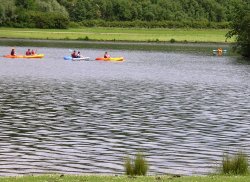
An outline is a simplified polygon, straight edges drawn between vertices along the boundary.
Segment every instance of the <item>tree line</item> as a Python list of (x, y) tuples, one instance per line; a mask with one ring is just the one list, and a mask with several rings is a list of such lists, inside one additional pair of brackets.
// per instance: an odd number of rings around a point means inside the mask
[(249, 0), (164, 0), (7, 0), (0, 0), (0, 26), (26, 27), (49, 28), (67, 28), (70, 24), (71, 21), (73, 25), (78, 24), (86, 26), (93, 26), (94, 23), (104, 26), (106, 21), (109, 26), (114, 26), (125, 27), (130, 26), (141, 27), (183, 27), (187, 26), (189, 27), (208, 28), (206, 27), (216, 28), (216, 24), (220, 29), (228, 25), (226, 22), (232, 21), (233, 17), (233, 9), (241, 5)]
[(111, 21), (132, 21), (136, 20), (147, 21), (160, 21), (164, 20), (171, 21), (194, 20), (200, 21), (205, 20), (215, 22), (230, 21), (232, 20), (232, 16), (231, 12), (234, 7), (239, 5), (243, 2), (249, 0), (174, 0), (176, 1), (170, 0), (57, 0), (62, 5), (68, 10), (70, 17), (72, 21), (81, 21), (93, 19), (99, 19)]

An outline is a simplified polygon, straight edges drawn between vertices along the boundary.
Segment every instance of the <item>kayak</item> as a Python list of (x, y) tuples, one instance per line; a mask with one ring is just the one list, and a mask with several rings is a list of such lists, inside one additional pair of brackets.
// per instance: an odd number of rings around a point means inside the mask
[(77, 58), (73, 58), (70, 56), (64, 56), (64, 60), (68, 60), (77, 61), (89, 61), (90, 59), (90, 57), (83, 57)]
[(5, 55), (2, 57), (9, 58), (23, 58), (23, 55), (13, 55), (15, 56), (11, 55)]
[(124, 61), (124, 58), (122, 57), (111, 57), (109, 58), (99, 57), (97, 58), (96, 59), (96, 60), (103, 61)]
[(23, 58), (43, 58), (44, 56), (44, 54), (36, 54), (32, 55), (24, 55)]
[(222, 50), (221, 48), (221, 50), (215, 49), (213, 51), (213, 55), (216, 55), (221, 56), (227, 54), (227, 50), (226, 49)]
[[(221, 52), (217, 50), (213, 50), (213, 52)], [(223, 50), (222, 51), (223, 52), (227, 52), (227, 50), (225, 49)]]
[(24, 55), (14, 55), (16, 56), (9, 55), (5, 55), (2, 57), (9, 58), (43, 58), (44, 56), (44, 54), (35, 54), (33, 55), (28, 55), (30, 56)]

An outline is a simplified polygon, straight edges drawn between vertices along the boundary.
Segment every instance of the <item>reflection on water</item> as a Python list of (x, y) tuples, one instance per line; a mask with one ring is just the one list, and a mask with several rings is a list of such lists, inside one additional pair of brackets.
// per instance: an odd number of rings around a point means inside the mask
[[(155, 174), (162, 173), (203, 174), (212, 171), (221, 159), (223, 152), (232, 152), (242, 149), (249, 154), (250, 148), (250, 106), (249, 87), (250, 65), (237, 64), (233, 58), (225, 57), (205, 57), (193, 55), (163, 53), (137, 52), (111, 52), (115, 56), (125, 56), (127, 61), (123, 63), (113, 63), (92, 61), (86, 62), (71, 62), (62, 60), (63, 56), (69, 52), (64, 49), (40, 49), (48, 56), (41, 60), (9, 60), (0, 58), (0, 149), (0, 175), (7, 175), (56, 172), (71, 173), (106, 173), (119, 174), (123, 173), (123, 158), (129, 154), (133, 154), (139, 151), (144, 151), (150, 164), (150, 173)], [(93, 58), (97, 55), (102, 55), (102, 51), (94, 50), (83, 50), (87, 55)], [(1, 53), (8, 49), (0, 48)], [(24, 52), (26, 48), (18, 48)]]

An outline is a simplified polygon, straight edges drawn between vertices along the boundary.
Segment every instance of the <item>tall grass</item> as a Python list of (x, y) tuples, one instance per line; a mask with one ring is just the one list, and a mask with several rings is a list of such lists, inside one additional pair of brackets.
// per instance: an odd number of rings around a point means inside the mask
[(223, 157), (222, 161), (221, 172), (222, 174), (237, 175), (244, 175), (248, 173), (248, 165), (249, 167), (247, 155), (245, 154), (241, 151), (238, 152), (238, 153), (233, 156), (229, 156), (228, 154), (224, 154)]
[(147, 174), (148, 168), (149, 168), (148, 163), (145, 158), (143, 154), (141, 153), (137, 153), (133, 161), (130, 157), (128, 157), (126, 158), (124, 166), (126, 175), (132, 175), (130, 176), (136, 175), (141, 176), (141, 175), (145, 176)]

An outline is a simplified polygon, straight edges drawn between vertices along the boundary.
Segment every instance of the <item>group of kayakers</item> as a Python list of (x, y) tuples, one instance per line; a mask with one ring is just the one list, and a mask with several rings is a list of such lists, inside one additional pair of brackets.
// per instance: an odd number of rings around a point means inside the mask
[[(78, 51), (74, 50), (71, 55), (72, 58), (79, 58), (83, 57), (80, 52), (81, 51)], [(110, 58), (110, 56), (107, 51), (106, 53), (105, 51), (104, 58)]]
[(71, 55), (72, 58), (81, 58), (82, 56), (79, 50), (76, 54), (76, 51), (74, 50)]
[(33, 50), (28, 49), (26, 52), (26, 56), (32, 55), (36, 54), (34, 50), (32, 49)]
[[(26, 56), (34, 55), (37, 53), (33, 50), (29, 49), (26, 51)], [(13, 56), (15, 56), (16, 55), (15, 48), (12, 48), (11, 51), (10, 55)]]

